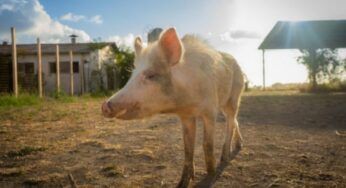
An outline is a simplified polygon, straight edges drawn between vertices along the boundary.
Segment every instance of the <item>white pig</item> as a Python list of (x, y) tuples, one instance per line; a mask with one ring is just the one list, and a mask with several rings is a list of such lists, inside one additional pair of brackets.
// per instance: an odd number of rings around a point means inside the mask
[(196, 129), (196, 119), (201, 118), (204, 125), (204, 140), (203, 145), (208, 176), (215, 176), (214, 137), (214, 129), (217, 115), (220, 110), (225, 115), (227, 122), (225, 130), (226, 135), (221, 158), (221, 162), (227, 162), (239, 152), (242, 146), (242, 138), (239, 129), (238, 123), (236, 119), (239, 107), (241, 94), (244, 86), (244, 80), (242, 71), (236, 61), (231, 55), (219, 52), (209, 46), (194, 36), (188, 35), (184, 36), (181, 40), (174, 28), (169, 28), (162, 33), (157, 41), (151, 43), (144, 49), (141, 39), (137, 37), (134, 42), (135, 54), (135, 68), (127, 85), (102, 104), (102, 111), (104, 116), (127, 120), (147, 117), (155, 114), (174, 113), (180, 117), (182, 124), (183, 135), (185, 154), (185, 160), (182, 175), (178, 187), (187, 187), (190, 181), (194, 176), (194, 164), (193, 160)]

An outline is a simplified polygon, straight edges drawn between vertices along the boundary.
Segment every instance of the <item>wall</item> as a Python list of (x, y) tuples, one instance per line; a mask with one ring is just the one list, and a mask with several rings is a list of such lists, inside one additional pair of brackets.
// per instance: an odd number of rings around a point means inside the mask
[[(46, 54), (42, 54), (42, 69), (44, 81), (44, 92), (47, 94), (51, 93), (55, 91), (56, 91), (56, 76), (55, 72), (54, 74), (50, 73), (49, 68), (49, 63), (51, 62), (55, 62), (56, 60), (55, 54), (48, 55)], [(82, 82), (81, 75), (82, 68), (81, 66), (81, 62), (85, 61), (85, 60), (88, 55), (74, 54), (73, 57), (73, 61), (78, 61), (79, 63), (79, 73), (74, 73), (74, 93), (76, 94), (80, 94), (81, 92), (81, 80)], [(69, 72), (67, 73), (60, 73), (60, 83), (61, 91), (68, 93), (70, 92), (70, 74)], [(33, 62), (35, 67), (35, 74), (37, 74), (37, 55), (18, 55), (18, 63)], [(60, 62), (66, 61), (70, 62), (69, 54), (60, 54)]]

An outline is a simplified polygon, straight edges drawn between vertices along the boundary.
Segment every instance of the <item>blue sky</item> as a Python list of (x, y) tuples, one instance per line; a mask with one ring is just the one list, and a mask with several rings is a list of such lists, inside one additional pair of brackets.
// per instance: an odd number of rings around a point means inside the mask
[[(72, 13), (76, 15), (87, 15), (85, 16), (101, 15), (104, 22), (102, 25), (93, 25), (85, 21), (75, 22), (61, 21), (65, 24), (81, 29), (87, 29), (89, 34), (95, 38), (100, 37), (105, 38), (114, 34), (123, 35), (130, 33), (135, 33), (144, 34), (151, 28), (157, 26), (165, 27), (172, 26), (176, 27), (180, 32), (185, 33), (191, 32), (195, 33), (199, 28), (204, 30), (208, 28), (213, 19), (218, 18), (222, 18), (226, 19), (230, 14), (225, 11), (216, 13), (219, 8), (216, 3), (208, 3), (208, 0), (190, 0), (162, 1), (158, 0), (138, 1), (133, 0), (127, 1), (114, 1), (106, 0), (102, 1), (90, 0), (83, 1), (77, 0), (62, 0), (56, 1), (46, 0), (42, 0), (41, 3), (52, 18), (58, 19), (63, 15), (67, 13)], [(224, 0), (220, 0), (224, 4), (231, 4)], [(226, 24), (223, 30), (227, 30), (228, 26)], [(212, 8), (212, 12), (208, 10)]]
[[(293, 20), (346, 19), (346, 0), (218, 0), (176, 0), (172, 1), (158, 0), (125, 0), (121, 1), (109, 0), (0, 0), (0, 40), (9, 40), (9, 27), (16, 26), (18, 39), (22, 43), (33, 43), (38, 36), (45, 42), (67, 42), (69, 34), (78, 34), (78, 41), (90, 41), (97, 38), (107, 41), (114, 41), (122, 45), (131, 45), (135, 36), (140, 35), (144, 38), (149, 29), (157, 26), (165, 28), (173, 26), (177, 28), (179, 34), (194, 33), (204, 38), (214, 47), (219, 50), (225, 51), (234, 55), (249, 78), (252, 84), (258, 85), (262, 82), (261, 52), (257, 50), (259, 44), (277, 21), (282, 20)], [(266, 53), (267, 65), (267, 83), (272, 84), (276, 82), (307, 82), (307, 72), (304, 67), (296, 62), (296, 58), (301, 54), (295, 50), (275, 50)], [(345, 51), (341, 50), (340, 57), (346, 57)]]

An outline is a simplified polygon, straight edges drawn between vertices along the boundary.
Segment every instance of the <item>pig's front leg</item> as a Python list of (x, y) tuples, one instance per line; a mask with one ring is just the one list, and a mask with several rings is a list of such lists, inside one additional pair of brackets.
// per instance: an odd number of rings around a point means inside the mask
[(205, 160), (208, 174), (208, 176), (214, 176), (216, 171), (215, 166), (214, 146), (214, 132), (215, 118), (216, 118), (214, 114), (208, 114), (203, 116), (204, 128), (203, 147), (205, 156)]
[(194, 117), (181, 117), (181, 118), (183, 133), (184, 144), (185, 156), (184, 166), (181, 179), (177, 187), (181, 188), (184, 187), (188, 187), (190, 180), (190, 179), (194, 178), (194, 164), (193, 160), (194, 152), (195, 137), (196, 133), (196, 118)]

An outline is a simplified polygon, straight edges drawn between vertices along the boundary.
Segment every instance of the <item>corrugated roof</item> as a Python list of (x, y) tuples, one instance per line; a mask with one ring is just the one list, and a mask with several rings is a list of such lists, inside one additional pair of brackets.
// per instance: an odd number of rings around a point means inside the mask
[(265, 38), (259, 47), (259, 49), (307, 49), (330, 48), (346, 48), (346, 20), (321, 20), (319, 21), (303, 21), (295, 22), (279, 21)]
[[(105, 45), (109, 45), (116, 46), (116, 44), (114, 43), (108, 42), (104, 42), (102, 43), (74, 43), (76, 44), (68, 43), (58, 43), (59, 47), (60, 53), (67, 53), (71, 50), (75, 53), (89, 53), (94, 50), (95, 50), (94, 46), (97, 45), (101, 45), (99, 46)], [(17, 53), (20, 54), (37, 54), (37, 44), (17, 44)], [(58, 44), (41, 44), (42, 54), (54, 54), (56, 51), (56, 45)], [(0, 55), (11, 55), (12, 51), (12, 46), (10, 45), (1, 45), (0, 43)]]

